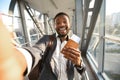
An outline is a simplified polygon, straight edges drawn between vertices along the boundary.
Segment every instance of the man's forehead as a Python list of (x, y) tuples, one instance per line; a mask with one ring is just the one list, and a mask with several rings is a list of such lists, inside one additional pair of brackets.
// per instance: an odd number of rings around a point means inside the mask
[(65, 20), (69, 20), (69, 18), (65, 15), (60, 15), (58, 16), (57, 16), (55, 20), (61, 20), (61, 19)]

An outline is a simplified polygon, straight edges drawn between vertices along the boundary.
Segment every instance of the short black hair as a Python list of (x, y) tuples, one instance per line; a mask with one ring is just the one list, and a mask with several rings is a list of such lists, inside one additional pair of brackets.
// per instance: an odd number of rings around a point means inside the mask
[(54, 22), (55, 20), (58, 16), (64, 15), (68, 17), (70, 19), (69, 15), (67, 13), (63, 12), (60, 12), (57, 14), (56, 15), (54, 18)]

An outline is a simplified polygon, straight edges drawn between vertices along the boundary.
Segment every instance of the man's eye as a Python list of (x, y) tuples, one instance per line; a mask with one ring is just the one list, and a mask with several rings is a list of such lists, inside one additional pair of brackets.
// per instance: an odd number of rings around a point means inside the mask
[(61, 23), (59, 22), (55, 23), (58, 25)]
[(65, 20), (63, 23), (67, 23)]

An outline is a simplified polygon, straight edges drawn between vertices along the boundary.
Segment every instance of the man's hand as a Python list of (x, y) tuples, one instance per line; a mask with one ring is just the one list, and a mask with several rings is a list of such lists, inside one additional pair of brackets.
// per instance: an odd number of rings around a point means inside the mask
[[(6, 27), (3, 23), (2, 21), (2, 17), (0, 14), (0, 53), (1, 57), (0, 55), (0, 61), (3, 60), (5, 60), (10, 57), (11, 54), (13, 54), (12, 50), (13, 51), (12, 49), (13, 45), (11, 43), (11, 37), (9, 33), (9, 32)], [(10, 54), (10, 52), (11, 52), (11, 53)]]
[(0, 15), (0, 80), (23, 80), (23, 74), (26, 68), (26, 64), (27, 64), (25, 59), (23, 55), (23, 54), (20, 53), (15, 47), (12, 43), (11, 40), (12, 38), (9, 31), (7, 29), (5, 25), (3, 24), (1, 14)]
[(64, 57), (72, 61), (72, 63), (78, 66), (80, 66), (82, 61), (81, 58), (81, 52), (79, 50), (72, 47), (67, 47), (63, 48), (62, 52), (64, 55)]

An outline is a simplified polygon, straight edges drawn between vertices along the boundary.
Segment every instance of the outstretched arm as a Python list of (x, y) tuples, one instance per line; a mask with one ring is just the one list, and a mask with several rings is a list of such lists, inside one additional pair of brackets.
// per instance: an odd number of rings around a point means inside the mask
[(62, 53), (65, 55), (63, 56), (69, 60), (71, 60), (71, 61), (75, 66), (77, 70), (80, 74), (84, 74), (83, 73), (86, 69), (86, 68), (82, 60), (81, 53), (82, 52), (77, 49), (72, 47), (65, 47), (64, 49), (63, 47)]
[(26, 68), (26, 63), (27, 65), (25, 58), (15, 47), (11, 42), (11, 36), (9, 32), (6, 28), (2, 21), (1, 14), (0, 17), (0, 80), (23, 80), (23, 74)]

